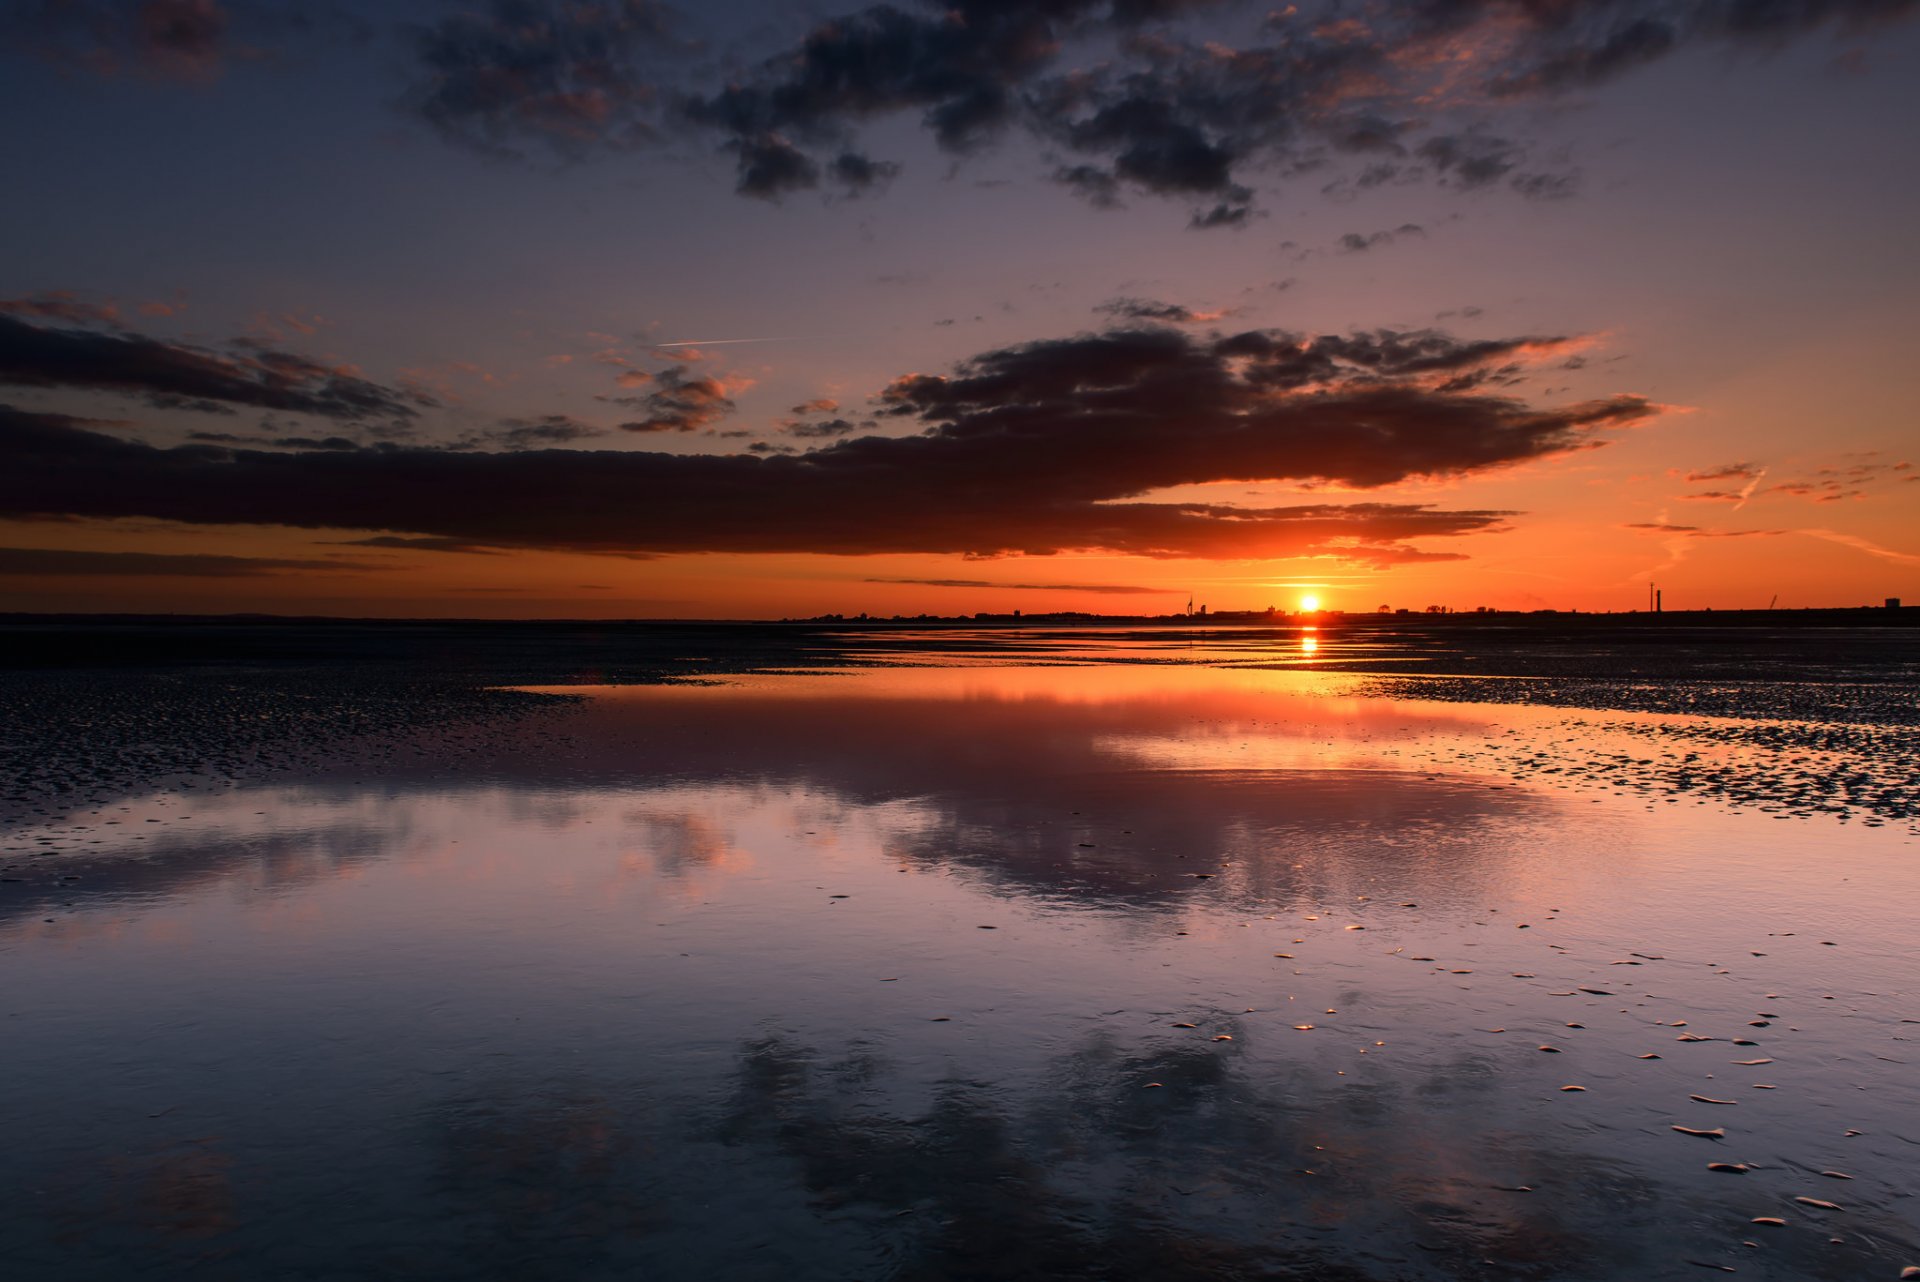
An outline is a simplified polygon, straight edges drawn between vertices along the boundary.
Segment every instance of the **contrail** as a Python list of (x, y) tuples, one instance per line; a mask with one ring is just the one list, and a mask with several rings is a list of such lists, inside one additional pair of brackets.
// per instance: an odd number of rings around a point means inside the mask
[(1861, 537), (1825, 529), (1801, 529), (1794, 532), (1825, 540), (1863, 552), (1873, 556), (1903, 564), (1920, 564), (1920, 555), (1905, 553), (1879, 545)]

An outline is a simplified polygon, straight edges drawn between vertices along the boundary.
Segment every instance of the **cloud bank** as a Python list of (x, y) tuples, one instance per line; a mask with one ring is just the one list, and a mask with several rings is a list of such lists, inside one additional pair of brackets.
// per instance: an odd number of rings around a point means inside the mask
[(1488, 126), (1543, 100), (1599, 85), (1693, 47), (1772, 47), (1822, 29), (1858, 29), (1910, 17), (1920, 0), (1430, 0), (1389, 6), (1346, 0), (1274, 10), (1249, 34), (1234, 7), (1209, 0), (948, 0), (868, 6), (818, 21), (797, 40), (718, 84), (676, 83), (664, 60), (647, 56), (667, 26), (655, 3), (497, 1), (479, 14), (459, 14), (419, 33), (415, 108), (445, 135), (495, 150), (538, 141), (569, 155), (632, 146), (660, 130), (709, 135), (734, 162), (739, 194), (768, 200), (824, 186), (857, 192), (885, 181), (898, 165), (866, 154), (862, 134), (870, 125), (908, 116), (941, 153), (963, 157), (1017, 131), (1058, 156), (1050, 177), (1100, 206), (1137, 192), (1192, 201), (1194, 227), (1242, 227), (1250, 216), (1258, 173), (1321, 173), (1329, 160), (1349, 163), (1351, 187), (1420, 180), (1466, 190), (1502, 185), (1534, 199), (1568, 195), (1575, 177), (1531, 164), (1527, 145)]
[(1549, 336), (1467, 342), (1433, 330), (1307, 337), (1271, 329), (1221, 335), (1142, 325), (994, 349), (960, 363), (949, 375), (905, 374), (875, 396), (880, 420), (914, 428), (911, 434), (854, 436), (798, 454), (700, 454), (544, 448), (488, 452), (404, 445), (273, 451), (203, 443), (166, 447), (122, 438), (75, 419), (15, 409), (0, 410), (0, 446), (12, 464), (0, 478), (0, 516), (145, 516), (186, 522), (381, 531), (482, 545), (649, 555), (702, 552), (1043, 554), (1091, 549), (1156, 557), (1330, 556), (1377, 565), (1460, 556), (1417, 548), (1411, 541), (1498, 529), (1512, 513), (1373, 501), (1260, 507), (1154, 497), (1169, 487), (1228, 481), (1282, 481), (1368, 491), (1415, 478), (1458, 477), (1595, 447), (1609, 430), (1645, 422), (1658, 408), (1633, 395), (1538, 409), (1510, 393), (1528, 363), (1558, 357), (1573, 341)]

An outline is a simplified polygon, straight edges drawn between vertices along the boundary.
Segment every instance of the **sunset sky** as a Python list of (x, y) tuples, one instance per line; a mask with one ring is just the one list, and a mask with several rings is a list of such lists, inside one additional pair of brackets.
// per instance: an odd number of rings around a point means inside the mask
[(1071, 609), (1123, 614), (1278, 606), (1635, 609), (1657, 580), (1669, 608), (1853, 605), (1920, 596), (1920, 329), (1919, 0), (1433, 0), (1281, 6), (1213, 0), (1060, 0), (859, 5), (629, 0), (0, 0), (0, 438), (0, 610), (726, 618)]

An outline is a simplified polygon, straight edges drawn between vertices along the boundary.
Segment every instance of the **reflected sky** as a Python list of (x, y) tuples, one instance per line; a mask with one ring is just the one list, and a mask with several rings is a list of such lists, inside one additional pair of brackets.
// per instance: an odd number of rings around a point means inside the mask
[(33, 1277), (1421, 1278), (1692, 1276), (1702, 1264), (1778, 1279), (1890, 1276), (1920, 1255), (1908, 1177), (1920, 1145), (1915, 961), (1905, 941), (1920, 879), (1905, 832), (1662, 799), (1503, 765), (1565, 734), (1552, 710), (1360, 699), (1318, 674), (1145, 665), (916, 668), (603, 690), (502, 748), (211, 796), (145, 798), (5, 834), (11, 878), (0, 901), (10, 1088), (0, 1096), (0, 1233)]

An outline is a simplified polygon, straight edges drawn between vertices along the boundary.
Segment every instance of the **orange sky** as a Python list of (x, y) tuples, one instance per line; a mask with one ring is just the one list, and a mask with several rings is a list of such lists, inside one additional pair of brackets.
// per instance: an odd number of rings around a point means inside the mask
[[(1920, 109), (1920, 5), (1864, 0), (1771, 9), (1748, 26), (1670, 0), (1612, 0), (1571, 25), (1498, 0), (1461, 0), (1433, 19), (1335, 1), (1331, 20), (1309, 25), (1236, 4), (1125, 6), (902, 11), (926, 63), (896, 61), (875, 13), (850, 3), (824, 26), (755, 1), (676, 19), (728, 72), (676, 54), (623, 7), (535, 5), (512, 22), (487, 5), (409, 28), (382, 6), (342, 0), (358, 27), (276, 25), (262, 8), (214, 2), (176, 31), (51, 6), (2, 51), (0, 108), (46, 124), (0, 141), (0, 170), (34, 181), (0, 212), (0, 610), (729, 618), (996, 612), (1292, 609), (1310, 591), (1331, 608), (1637, 609), (1657, 582), (1670, 609), (1847, 606), (1920, 599), (1913, 333), (1920, 329), (1920, 259), (1909, 226), (1920, 188), (1904, 126)], [(822, 90), (839, 46), (873, 83)], [(1616, 56), (1649, 23), (1667, 35)]]

